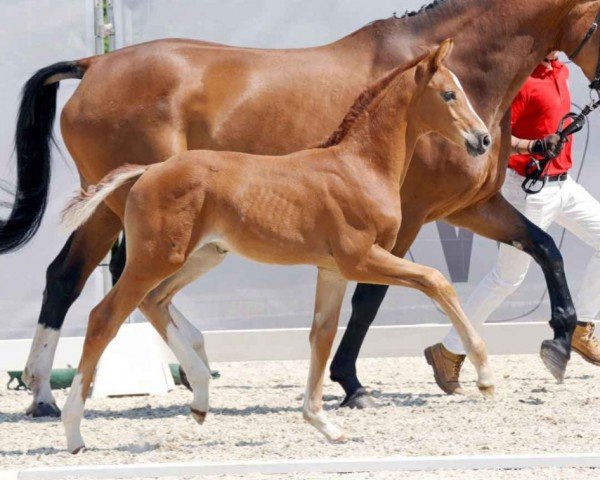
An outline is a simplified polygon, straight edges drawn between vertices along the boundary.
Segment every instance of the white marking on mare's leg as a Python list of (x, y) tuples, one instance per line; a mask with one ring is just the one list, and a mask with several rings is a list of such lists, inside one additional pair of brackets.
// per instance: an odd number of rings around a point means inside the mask
[(80, 430), (80, 426), (83, 415), (85, 402), (82, 396), (82, 373), (77, 373), (74, 379), (67, 399), (63, 408), (61, 419), (64, 426), (67, 439), (67, 447), (70, 453), (75, 454), (82, 450), (85, 446)]
[(180, 331), (174, 323), (169, 323), (166, 330), (167, 340), (168, 345), (176, 356), (186, 374), (194, 395), (191, 405), (192, 415), (199, 424), (203, 423), (209, 408), (209, 392), (210, 372), (208, 368), (193, 349), (188, 339), (184, 337), (185, 332)]
[(23, 381), (32, 389), (34, 397), (31, 406), (27, 409), (27, 414), (32, 414), (36, 408), (38, 403), (44, 403), (55, 407), (58, 414), (55, 400), (50, 387), (50, 378), (53, 360), (60, 335), (60, 330), (53, 329), (38, 323), (25, 369), (22, 377)]
[(515, 248), (519, 250), (524, 251), (524, 247), (522, 243), (519, 241), (515, 240), (511, 242), (511, 245)]

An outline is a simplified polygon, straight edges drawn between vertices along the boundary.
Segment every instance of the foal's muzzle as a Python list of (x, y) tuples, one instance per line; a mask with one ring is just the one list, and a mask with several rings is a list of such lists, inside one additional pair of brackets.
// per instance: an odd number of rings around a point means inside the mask
[(468, 135), (468, 137), (465, 142), (467, 150), (470, 155), (474, 157), (479, 156), (484, 154), (488, 151), (491, 146), (492, 142), (491, 136), (486, 132), (477, 131)]

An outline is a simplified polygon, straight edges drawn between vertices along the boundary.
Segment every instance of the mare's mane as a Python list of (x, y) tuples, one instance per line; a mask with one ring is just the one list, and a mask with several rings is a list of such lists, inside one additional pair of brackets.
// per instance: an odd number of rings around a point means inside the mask
[(423, 12), (433, 9), (438, 6), (444, 3), (446, 1), (444, 0), (434, 0), (430, 3), (422, 6), (417, 10), (413, 11), (407, 11), (400, 17), (396, 17), (398, 18), (413, 17), (418, 15)]
[[(326, 148), (337, 145), (345, 138), (352, 127), (377, 97), (385, 95), (386, 88), (392, 83), (392, 81), (406, 71), (414, 67), (430, 54), (430, 52), (426, 52), (418, 57), (396, 67), (368, 87), (357, 97), (352, 106), (345, 116), (337, 129), (331, 134), (327, 140), (318, 144), (315, 148)], [(444, 0), (435, 0), (439, 2)]]

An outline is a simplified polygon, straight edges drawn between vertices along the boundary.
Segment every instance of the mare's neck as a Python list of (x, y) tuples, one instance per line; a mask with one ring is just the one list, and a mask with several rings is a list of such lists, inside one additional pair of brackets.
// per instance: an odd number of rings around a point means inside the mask
[(373, 49), (371, 70), (375, 76), (421, 53), (423, 48), (432, 47), (446, 38), (453, 37), (456, 46), (448, 65), (459, 77), (476, 110), (488, 125), (501, 120), (522, 84), (550, 50), (557, 47), (561, 23), (576, 2), (572, 0), (538, 0), (525, 2), (521, 0), (446, 0), (439, 5), (415, 16), (398, 19), (393, 18), (375, 22), (340, 41), (347, 44), (363, 42)]

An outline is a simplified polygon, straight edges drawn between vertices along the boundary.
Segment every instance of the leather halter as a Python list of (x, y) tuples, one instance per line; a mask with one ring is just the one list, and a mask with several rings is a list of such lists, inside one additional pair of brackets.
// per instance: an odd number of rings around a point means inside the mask
[[(600, 25), (600, 11), (596, 17), (595, 21), (591, 25), (586, 34), (578, 46), (575, 50), (568, 58), (572, 61), (576, 58), (583, 48), (589, 41)], [(595, 75), (595, 77), (589, 86), (592, 90), (600, 91), (600, 50)]]

